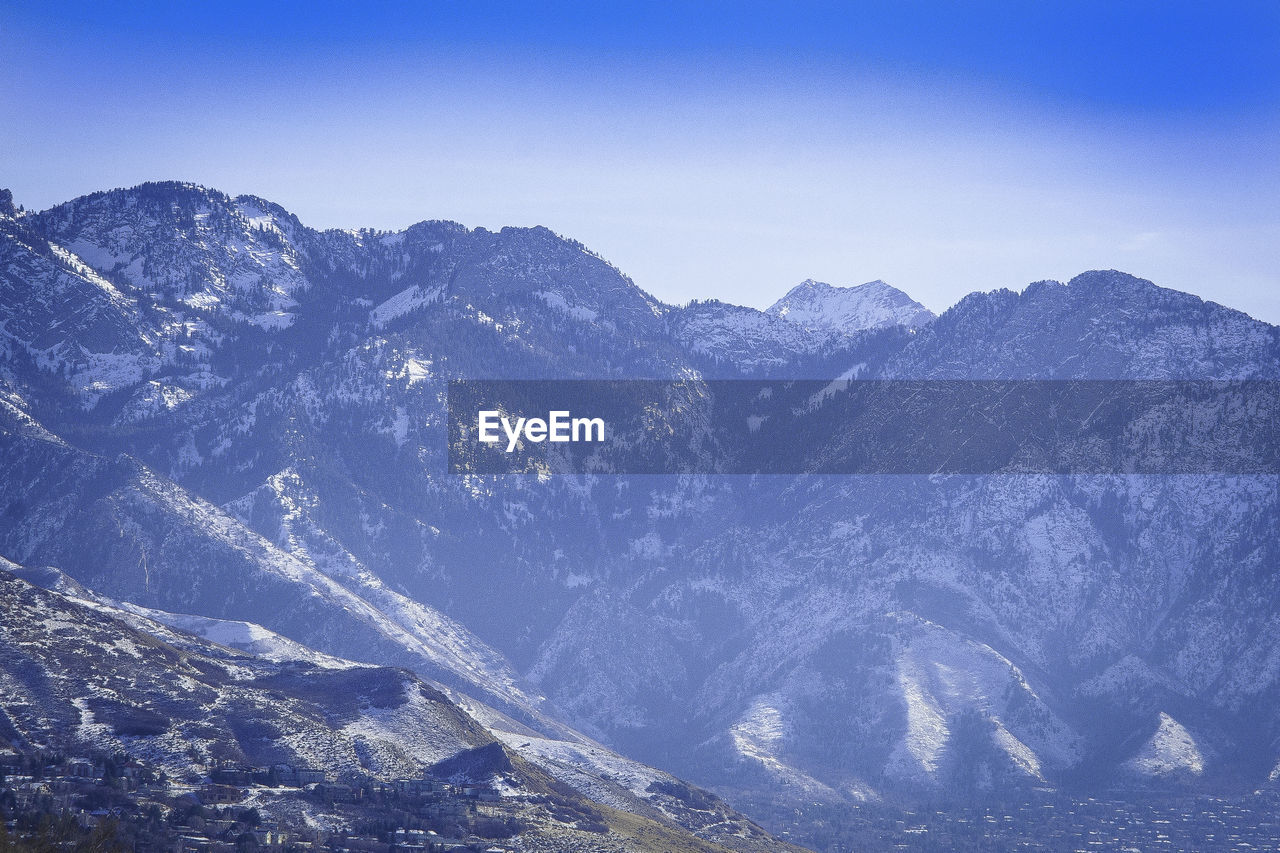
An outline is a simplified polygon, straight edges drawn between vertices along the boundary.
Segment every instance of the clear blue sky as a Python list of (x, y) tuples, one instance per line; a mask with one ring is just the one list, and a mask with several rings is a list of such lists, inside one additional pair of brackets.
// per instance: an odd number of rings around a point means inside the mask
[(763, 307), (806, 276), (846, 285), (882, 277), (939, 311), (970, 290), (1012, 287), (1101, 267), (1118, 268), (1280, 321), (1280, 2), (1158, 2), (608, 3), (498, 4), (483, 0), (422, 3), (8, 3), (0, 5), (0, 181), (26, 206), (39, 208), (94, 190), (158, 179), (182, 179), (274, 199), (314, 226), (399, 228), (421, 219), (445, 218), (483, 227), (542, 224), (585, 242), (665, 300), (710, 296)]

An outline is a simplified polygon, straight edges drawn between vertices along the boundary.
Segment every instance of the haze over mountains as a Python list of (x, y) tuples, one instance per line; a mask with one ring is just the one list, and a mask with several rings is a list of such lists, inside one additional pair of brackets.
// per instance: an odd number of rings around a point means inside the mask
[[(147, 637), (181, 628), (264, 656), (242, 666), (271, 669), (290, 656), (404, 668), (432, 684), (461, 748), (492, 738), (598, 801), (649, 809), (657, 766), (746, 804), (759, 797), (836, 801), (1052, 786), (1099, 790), (1117, 785), (1234, 792), (1268, 785), (1280, 766), (1280, 519), (1275, 475), (886, 477), (466, 477), (446, 475), (444, 383), (463, 377), (1043, 378), (1280, 379), (1280, 331), (1239, 312), (1111, 270), (967, 297), (938, 317), (883, 281), (846, 289), (807, 280), (764, 312), (714, 301), (665, 306), (584, 247), (544, 228), (488, 230), (424, 221), (401, 232), (313, 231), (274, 203), (171, 182), (94, 194), (33, 214), (0, 197), (0, 553), (30, 578), (84, 587), (71, 594), (146, 620)], [(3, 658), (10, 735), (33, 740), (86, 730), (70, 710), (81, 697), (59, 695), (56, 720), (40, 722), (13, 706), (32, 669)], [(69, 624), (102, 625), (95, 612), (5, 579), (6, 596), (39, 600)], [(436, 759), (414, 741), (396, 761)], [(45, 630), (5, 616), (10, 634)], [(158, 750), (166, 735), (128, 734)], [(125, 652), (118, 665), (148, 669)]]

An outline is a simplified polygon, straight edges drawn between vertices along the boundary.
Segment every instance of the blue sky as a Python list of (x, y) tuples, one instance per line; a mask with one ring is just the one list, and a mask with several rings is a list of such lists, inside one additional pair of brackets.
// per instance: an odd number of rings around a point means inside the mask
[(93, 190), (157, 179), (182, 179), (277, 200), (314, 226), (399, 228), (419, 219), (450, 218), (471, 226), (544, 225), (585, 242), (664, 300), (712, 297), (764, 307), (806, 276), (846, 285), (882, 277), (939, 311), (966, 293), (1112, 266), (1280, 321), (1280, 3), (1081, 2), (653, 3), (198, 4), (10, 2), (0, 9), (6, 84), (0, 91), (0, 178), (27, 207), (43, 207)]

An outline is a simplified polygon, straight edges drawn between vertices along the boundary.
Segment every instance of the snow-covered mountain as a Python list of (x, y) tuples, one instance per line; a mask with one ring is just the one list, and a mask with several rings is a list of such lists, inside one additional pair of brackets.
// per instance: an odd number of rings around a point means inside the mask
[[(79, 740), (106, 751), (128, 750), (177, 778), (200, 776), (202, 763), (231, 759), (263, 767), (276, 763), (331, 768), (336, 775), (362, 770), (384, 780), (416, 775), (428, 766), (492, 741), (487, 732), (440, 693), (403, 670), (363, 666), (332, 659), (322, 666), (300, 661), (273, 662), (208, 643), (141, 617), (29, 585), (9, 571), (0, 571), (0, 633), (4, 638), (0, 676), (4, 684), (3, 735), (24, 747), (55, 746)], [(259, 736), (274, 729), (275, 737)]]
[(919, 328), (931, 322), (936, 315), (902, 291), (878, 280), (851, 287), (840, 287), (809, 279), (795, 287), (766, 310), (768, 314), (783, 318), (809, 330), (834, 331), (848, 335), (863, 330), (897, 326)]
[[(938, 317), (881, 282), (845, 289), (806, 281), (766, 312), (714, 302), (664, 306), (587, 248), (542, 229), (476, 230), (428, 221), (399, 232), (313, 231), (274, 203), (183, 184), (160, 184), (93, 195), (38, 214), (0, 208), (0, 555), (28, 566), (53, 566), (127, 614), (233, 641), (269, 658), (296, 643), (321, 656), (414, 670), (521, 756), (622, 803), (647, 791), (660, 767), (735, 797), (843, 801), (1013, 787), (1143, 785), (1233, 791), (1263, 785), (1280, 760), (1280, 590), (1275, 589), (1280, 505), (1276, 476), (694, 477), (465, 477), (446, 474), (444, 384), (453, 377), (1090, 378), (1280, 379), (1280, 331), (1243, 314), (1112, 270), (968, 297)], [(815, 419), (838, 409), (835, 398), (814, 405)]]
[[(534, 805), (549, 793), (603, 819), (613, 849), (641, 852), (656, 848), (704, 851), (795, 849), (773, 839), (718, 800), (663, 773), (636, 765), (597, 746), (542, 740), (528, 762), (437, 689), (406, 670), (358, 664), (312, 653), (256, 627), (146, 612), (67, 594), (86, 591), (52, 569), (33, 570), (0, 560), (0, 740), (24, 753), (71, 749), (126, 755), (190, 790), (218, 766), (319, 768), (331, 779), (407, 780), (451, 771), (460, 780), (486, 784), (524, 816), (520, 834), (526, 843), (570, 850), (597, 849), (599, 836)], [(323, 804), (275, 787), (257, 794), (257, 806), (274, 817), (317, 826), (326, 822)], [(248, 631), (270, 655), (248, 654), (183, 629), (194, 627), (233, 643)], [(595, 755), (596, 761), (571, 763), (572, 749)], [(700, 808), (690, 808), (678, 795), (699, 798)], [(24, 577), (64, 589), (59, 593), (28, 582)]]

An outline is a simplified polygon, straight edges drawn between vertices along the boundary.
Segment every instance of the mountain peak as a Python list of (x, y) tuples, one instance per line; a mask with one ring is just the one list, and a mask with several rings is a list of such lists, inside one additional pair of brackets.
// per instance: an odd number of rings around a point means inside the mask
[(140, 207), (153, 210), (193, 207), (202, 204), (210, 206), (230, 206), (231, 198), (220, 191), (191, 182), (177, 181), (151, 181), (128, 187), (122, 187), (94, 192), (55, 206), (52, 210), (66, 210), (99, 209), (114, 210), (130, 207)]
[(768, 313), (806, 327), (832, 330), (847, 333), (899, 325), (913, 327), (923, 326), (934, 319), (933, 313), (902, 291), (879, 279), (852, 287), (843, 287), (812, 279), (806, 279), (767, 309)]
[(1162, 288), (1150, 281), (1123, 271), (1111, 269), (1107, 270), (1089, 270), (1073, 277), (1067, 284), (1068, 288), (1077, 292), (1086, 291), (1120, 296), (1132, 298), (1140, 294), (1153, 294), (1160, 291), (1177, 292)]

